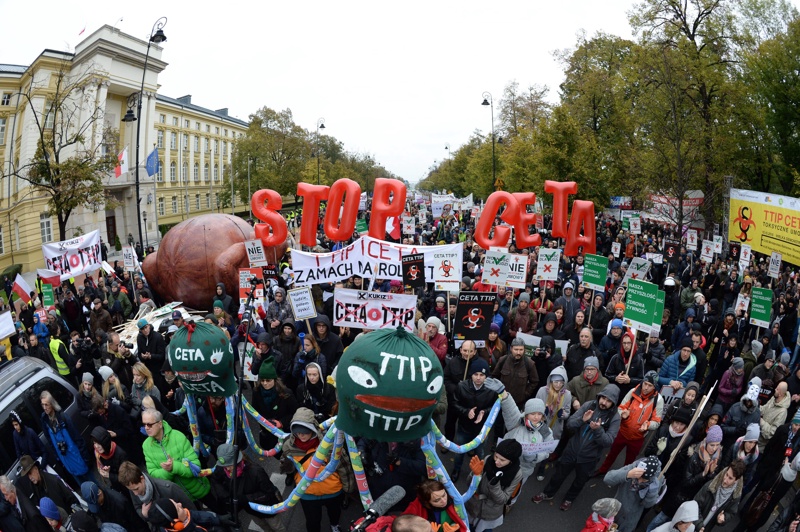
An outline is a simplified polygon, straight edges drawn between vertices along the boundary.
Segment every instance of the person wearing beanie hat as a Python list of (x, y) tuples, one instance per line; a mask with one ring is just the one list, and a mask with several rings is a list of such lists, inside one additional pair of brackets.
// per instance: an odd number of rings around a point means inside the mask
[(690, 381), (684, 390), (683, 396), (680, 400), (672, 402), (672, 404), (667, 408), (665, 410), (662, 422), (668, 424), (671, 420), (674, 413), (680, 408), (687, 410), (693, 419), (699, 404), (699, 394), (700, 387), (698, 383), (694, 381)]
[(660, 498), (665, 481), (660, 474), (662, 466), (658, 459), (654, 456), (646, 456), (633, 463), (606, 473), (603, 480), (606, 485), (617, 488), (614, 498), (620, 501), (621, 509), (615, 520), (619, 527), (618, 532), (633, 532), (640, 518), (645, 510), (653, 506)]
[(611, 498), (603, 498), (597, 500), (592, 506), (592, 513), (587, 519), (581, 532), (607, 532), (614, 523), (615, 517), (619, 512), (621, 508), (621, 503), (615, 499)]
[(472, 457), (469, 466), (472, 474), (480, 479), (475, 495), (468, 500), (465, 505), (469, 516), (472, 530), (491, 530), (503, 524), (505, 508), (523, 477), (520, 465), (520, 459), (522, 455), (522, 445), (514, 439), (503, 439), (496, 447), (494, 453), (483, 460), (476, 456)]
[(525, 342), (520, 338), (514, 338), (511, 343), (510, 353), (498, 361), (493, 371), (494, 377), (502, 382), (506, 390), (512, 397), (518, 408), (522, 408), (526, 400), (533, 396), (538, 388), (539, 382), (539, 375), (534, 361), (529, 357), (525, 356)]
[(39, 509), (41, 514), (48, 522), (54, 530), (58, 530), (64, 520), (59, 509), (53, 500), (48, 497), (43, 497), (39, 502)]
[(495, 322), (491, 322), (489, 333), (484, 345), (478, 352), (479, 356), (489, 363), (490, 370), (494, 370), (501, 359), (508, 354), (508, 348), (506, 342), (500, 338), (501, 330), (501, 326)]
[(718, 390), (718, 394), (716, 402), (722, 405), (723, 409), (727, 411), (730, 406), (739, 400), (745, 388), (744, 361), (741, 357), (734, 357), (731, 361), (730, 367), (722, 375), (719, 381)]
[(621, 338), (625, 329), (624, 324), (621, 319), (616, 318), (609, 321), (607, 329), (607, 333), (602, 339), (597, 347), (597, 351), (601, 358), (601, 370), (604, 370), (613, 356), (619, 352)]
[(754, 425), (758, 428), (761, 415), (758, 400), (760, 385), (756, 383), (752, 383), (749, 387), (741, 399), (730, 407), (720, 423), (724, 435), (723, 442), (723, 447), (727, 449), (739, 438), (744, 436), (749, 426)]
[[(554, 439), (553, 433), (547, 422), (545, 402), (541, 399), (535, 398), (526, 401), (522, 410), (519, 409), (507, 390), (502, 396), (502, 405), (503, 418), (507, 431), (504, 438), (515, 440), (524, 446), (539, 442), (546, 442)], [(522, 486), (526, 483), (537, 465), (545, 463), (549, 456), (547, 452), (534, 453), (530, 452), (523, 452), (520, 463), (522, 472)], [(519, 496), (519, 492), (510, 503), (513, 504)]]
[(673, 354), (666, 358), (659, 372), (659, 377), (658, 386), (671, 386), (675, 392), (686, 387), (690, 381), (695, 380), (697, 362), (697, 358), (693, 351), (693, 345), (690, 338), (686, 338)]
[(530, 306), (530, 296), (526, 291), (519, 295), (518, 305), (508, 312), (508, 333), (510, 338), (515, 339), (518, 332), (529, 334), (534, 332), (536, 325), (536, 314)]

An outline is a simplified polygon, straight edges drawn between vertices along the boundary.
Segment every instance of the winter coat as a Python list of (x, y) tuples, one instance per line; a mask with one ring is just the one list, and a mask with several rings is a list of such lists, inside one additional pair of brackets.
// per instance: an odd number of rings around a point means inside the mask
[(664, 364), (666, 357), (666, 351), (664, 345), (660, 342), (649, 343), (649, 347), (646, 345), (640, 345), (639, 349), (645, 361), (645, 373), (652, 370), (658, 372)]
[(132, 310), (132, 305), (127, 295), (119, 289), (115, 294), (113, 290), (109, 292), (107, 300), (108, 302), (108, 307), (110, 314), (120, 314), (126, 320), (131, 314)]
[[(593, 463), (597, 461), (604, 450), (610, 447), (619, 432), (620, 418), (616, 406), (619, 401), (619, 389), (615, 384), (610, 384), (597, 394), (598, 399), (584, 403), (567, 421), (566, 428), (572, 435), (567, 444), (561, 459), (562, 463)], [(604, 396), (612, 402), (612, 406), (606, 410), (600, 409), (598, 401), (600, 396)], [(594, 410), (593, 418), (585, 422), (581, 419), (587, 410)], [(590, 423), (593, 419), (601, 422), (601, 426), (595, 429), (590, 429)]]
[(583, 365), (586, 358), (592, 356), (600, 358), (596, 347), (592, 343), (588, 348), (584, 348), (578, 343), (569, 347), (564, 364), (569, 380), (579, 375), (583, 372)]
[(416, 486), (426, 478), (426, 467), (425, 456), (421, 448), (419, 439), (406, 442), (391, 443), (361, 438), (358, 441), (358, 448), (366, 464), (373, 466), (375, 471), (382, 471), (382, 475), (377, 473), (368, 477), (368, 483), (372, 497), (376, 500), (393, 486), (401, 486), (406, 492), (405, 496), (393, 507), (399, 510), (404, 508), (416, 497)]
[(222, 295), (217, 295), (215, 290), (215, 295), (212, 302), (218, 300), (222, 301), (224, 311), (228, 313), (231, 316), (237, 316), (239, 307), (238, 301), (235, 302), (231, 296), (227, 294), (226, 289), (224, 283), (217, 283), (216, 288), (222, 288)]
[[(503, 516), (505, 506), (510, 500), (513, 494), (523, 477), (521, 468), (517, 472), (514, 478), (505, 489), (500, 482), (492, 482), (486, 476), (482, 477), (475, 493), (466, 503), (466, 509), (469, 516), (474, 519), (479, 519), (487, 521), (492, 521)], [(489, 455), (484, 460), (484, 464), (489, 460), (494, 460), (493, 455)]]
[[(300, 351), (302, 347), (299, 338), (293, 334), (289, 337), (284, 336), (281, 329), (281, 334), (274, 336), (274, 341), (271, 349), (278, 351), (282, 354), (282, 360), (286, 361), (283, 366), (289, 365), (287, 370), (286, 367), (280, 368), (276, 367), (279, 377), (285, 380), (287, 375), (291, 374), (291, 362), (296, 354)], [(294, 321), (288, 319), (283, 322), (283, 326), (289, 324), (294, 328)]]
[(530, 358), (524, 355), (518, 360), (511, 354), (502, 357), (495, 367), (492, 376), (503, 383), (507, 392), (511, 395), (518, 406), (523, 405), (527, 400), (533, 396), (537, 389), (539, 384), (539, 377), (534, 361)]
[[(695, 523), (695, 528), (698, 530), (702, 527), (705, 517), (709, 515), (715, 503), (715, 496), (722, 483), (724, 476), (726, 470), (722, 470), (715, 478), (704, 485), (697, 494), (694, 499), (699, 505), (699, 518)], [(738, 511), (744, 484), (744, 479), (740, 477), (736, 482), (733, 493), (729, 497), (720, 507), (716, 508), (707, 528), (710, 528), (712, 524), (716, 524), (716, 516), (725, 511), (727, 524)]]
[(685, 388), (690, 381), (695, 380), (695, 370), (697, 363), (696, 357), (691, 354), (689, 359), (685, 364), (680, 361), (680, 351), (676, 351), (665, 360), (659, 372), (658, 386), (668, 386), (672, 380), (680, 381)]
[[(336, 401), (335, 388), (326, 382), (322, 377), (315, 388), (309, 381), (306, 375), (303, 382), (298, 386), (297, 393), (297, 402), (299, 407), (303, 407), (313, 411), (318, 421), (321, 422), (331, 417)], [(312, 390), (318, 391), (312, 394)]]
[(721, 447), (716, 454), (718, 459), (716, 470), (706, 475), (705, 470), (706, 463), (702, 459), (698, 444), (687, 449), (687, 462), (678, 486), (673, 486), (668, 489), (667, 493), (662, 502), (662, 511), (667, 515), (674, 515), (682, 503), (693, 499), (702, 486), (707, 482), (713, 479), (714, 475), (723, 469), (722, 464), (722, 451)]
[(754, 423), (758, 424), (760, 420), (760, 410), (757, 399), (753, 400), (753, 405), (749, 410), (745, 407), (742, 400), (732, 406), (725, 415), (720, 424), (723, 434), (723, 447), (727, 447), (737, 438), (744, 435), (749, 424)]
[[(237, 476), (236, 492), (238, 496), (238, 508), (243, 509), (249, 514), (263, 519), (264, 515), (250, 507), (250, 502), (266, 505), (274, 505), (282, 501), (277, 489), (271, 481), (265, 469), (260, 464), (252, 464), (245, 461), (242, 473)], [(211, 488), (216, 500), (225, 503), (226, 514), (231, 512), (227, 505), (231, 500), (231, 479), (226, 473), (225, 469), (217, 466), (211, 476)]]
[(760, 426), (760, 434), (758, 444), (759, 448), (762, 452), (770, 438), (774, 435), (778, 427), (784, 424), (786, 420), (788, 409), (791, 404), (791, 398), (789, 394), (785, 393), (783, 399), (776, 401), (775, 395), (763, 406), (760, 407), (761, 417), (759, 422)]
[[(537, 393), (536, 397), (544, 402), (546, 407), (545, 414), (546, 423), (552, 431), (554, 439), (560, 439), (562, 434), (564, 424), (564, 420), (568, 419), (571, 412), (572, 399), (572, 395), (566, 386), (566, 371), (563, 366), (559, 366), (550, 373), (545, 384)], [(549, 386), (554, 376), (560, 376), (564, 381), (564, 385), (561, 390), (557, 409), (547, 405), (548, 391)]]
[(675, 349), (679, 349), (681, 341), (686, 338), (690, 338), (692, 330), (692, 324), (685, 318), (694, 318), (695, 314), (694, 309), (690, 308), (686, 311), (686, 315), (684, 320), (676, 326), (672, 334), (670, 345)]
[(452, 502), (452, 498), (448, 498), (448, 504), (443, 513), (447, 516), (444, 520), (440, 515), (438, 522), (434, 511), (424, 507), (418, 498), (415, 498), (402, 513), (420, 516), (430, 522), (438, 524), (442, 524), (446, 521), (459, 526), (459, 532), (467, 530), (465, 523), (458, 514)]
[[(210, 487), (208, 479), (203, 477), (195, 477), (189, 466), (184, 464), (182, 460), (187, 460), (200, 468), (200, 462), (191, 444), (183, 434), (171, 427), (167, 422), (163, 421), (163, 437), (160, 442), (149, 436), (142, 445), (148, 474), (152, 477), (171, 481), (183, 488), (193, 500), (201, 499), (209, 493)], [(161, 463), (166, 461), (170, 456), (173, 460), (172, 472), (167, 471), (161, 467)]]
[[(453, 407), (457, 414), (460, 428), (469, 435), (473, 436), (477, 436), (483, 426), (494, 403), (497, 398), (497, 393), (489, 389), (484, 384), (480, 389), (476, 389), (471, 379), (460, 382), (454, 395), (454, 402)], [(480, 410), (484, 410), (484, 415), (480, 423), (476, 423), (477, 418), (477, 414)], [(469, 419), (469, 413), (473, 406), (476, 410), (475, 419)]]
[[(71, 474), (78, 477), (84, 475), (89, 471), (88, 466), (90, 456), (84, 440), (78, 432), (69, 417), (60, 412), (55, 412), (55, 426), (51, 424), (50, 419), (46, 413), (42, 411), (41, 418), (41, 423), (47, 434), (58, 459)], [(67, 449), (65, 453), (61, 453), (61, 448)]]
[(664, 483), (663, 477), (657, 474), (651, 479), (646, 489), (636, 490), (632, 488), (633, 479), (626, 478), (629, 471), (637, 466), (636, 462), (621, 468), (608, 471), (604, 478), (604, 483), (611, 487), (618, 486), (614, 498), (622, 504), (619, 514), (615, 517), (615, 522), (619, 524), (619, 532), (633, 532), (643, 512), (657, 503)]
[(276, 299), (270, 302), (266, 312), (265, 326), (272, 328), (271, 327), (271, 322), (278, 321), (282, 324), (277, 328), (272, 329), (275, 334), (280, 326), (288, 319), (294, 319), (294, 317), (291, 306), (286, 296), (286, 292), (282, 287), (277, 287), (276, 292), (283, 292), (283, 299), (279, 304)]
[(523, 479), (529, 477), (534, 471), (536, 465), (550, 457), (548, 452), (533, 453), (526, 450), (526, 446), (536, 443), (548, 442), (555, 438), (545, 419), (538, 426), (532, 429), (525, 424), (525, 416), (533, 411), (534, 400), (528, 400), (523, 411), (519, 410), (509, 394), (501, 402), (503, 418), (507, 432), (503, 438), (516, 440), (522, 445), (523, 453), (520, 459), (520, 465)]
[(44, 445), (34, 430), (29, 427), (23, 425), (21, 433), (19, 433), (15, 430), (12, 430), (15, 451), (17, 459), (25, 455), (29, 455), (35, 459), (42, 459), (41, 467), (45, 467), (48, 463), (48, 454)]
[[(152, 487), (152, 494), (150, 502), (163, 498), (173, 499), (191, 512), (195, 511), (196, 507), (185, 491), (175, 484), (166, 480), (152, 477), (143, 472), (143, 477), (145, 478), (145, 482), (149, 482)], [(136, 495), (132, 492), (128, 491), (132, 503), (137, 515), (145, 519), (142, 513), (142, 509), (144, 502)], [(156, 532), (161, 531), (156, 529), (151, 525), (150, 529)]]
[[(647, 399), (643, 398), (641, 388), (641, 384), (627, 393), (620, 404), (619, 411), (627, 411), (631, 414), (621, 421), (620, 432), (619, 434), (629, 440), (636, 440), (643, 439), (648, 433), (656, 430), (659, 426), (663, 415), (664, 403), (662, 396), (656, 391)], [(643, 423), (647, 423), (648, 427), (647, 432), (643, 433), (639, 430)]]
[[(276, 392), (273, 400), (267, 401), (264, 396), (261, 385), (257, 384), (252, 392), (252, 405), (259, 414), (272, 423), (278, 428), (284, 431), (288, 431), (289, 424), (299, 405), (291, 391), (287, 390), (285, 395), (280, 395)], [(267, 450), (273, 448), (278, 442), (278, 438), (264, 428), (261, 432), (261, 445), (262, 449)]]
[[(344, 349), (342, 342), (339, 336), (333, 332), (331, 323), (327, 316), (323, 314), (318, 316), (314, 324), (314, 336), (320, 348), (320, 354), (324, 356), (328, 365), (327, 372), (332, 372), (338, 363)], [(316, 325), (320, 323), (326, 324), (328, 330), (325, 338), (319, 338), (316, 333)]]
[(41, 479), (38, 484), (32, 483), (27, 475), (19, 475), (14, 482), (20, 494), (30, 499), (34, 505), (39, 506), (40, 501), (43, 497), (47, 497), (53, 500), (57, 506), (68, 511), (74, 505), (80, 504), (74, 492), (57, 476), (48, 472), (39, 466), (39, 472)]
[(99, 506), (99, 511), (96, 515), (102, 523), (114, 523), (132, 531), (145, 529), (146, 525), (135, 511), (130, 499), (124, 496), (119, 492), (113, 489), (101, 486), (100, 488), (104, 496), (103, 504)]
[(600, 356), (599, 361), (601, 366), (600, 370), (604, 371), (612, 357), (618, 353), (620, 348), (620, 342), (622, 334), (618, 337), (614, 337), (609, 331), (602, 339), (598, 345), (597, 350)]
[(607, 334), (608, 324), (611, 319), (611, 315), (605, 307), (601, 305), (600, 309), (592, 309), (590, 323), (593, 335), (593, 343), (596, 344), (601, 341), (603, 337)]
[(92, 431), (91, 435), (93, 439), (99, 443), (103, 449), (103, 453), (99, 453), (95, 447), (94, 454), (98, 471), (104, 468), (108, 468), (108, 477), (111, 487), (123, 493), (126, 487), (119, 483), (118, 474), (120, 467), (122, 463), (129, 460), (127, 452), (112, 441), (111, 437), (107, 430), (101, 427), (95, 427)]
[(164, 364), (166, 352), (166, 344), (162, 335), (157, 331), (151, 327), (150, 334), (146, 336), (140, 333), (137, 335), (137, 352), (141, 358), (141, 353), (150, 353), (151, 357), (146, 359), (141, 359), (144, 364), (150, 371), (153, 375), (154, 379), (161, 380), (161, 370)]
[[(620, 351), (612, 357), (607, 366), (605, 373), (605, 377), (611, 382), (616, 384), (620, 389), (620, 393), (623, 395), (640, 384), (644, 378), (644, 364), (643, 360), (636, 350), (637, 345), (633, 334), (627, 331), (623, 336), (629, 337), (633, 342), (630, 355), (626, 356), (622, 351), (622, 347), (620, 342)], [(625, 384), (616, 383), (615, 380), (620, 373), (626, 373), (627, 363), (631, 356), (630, 366), (627, 373), (630, 378), (630, 382)]]
[[(718, 391), (717, 401), (725, 405), (731, 405), (741, 396), (744, 383), (744, 373), (737, 375), (734, 373), (732, 368), (728, 368), (723, 374), (720, 380)], [(758, 402), (757, 397), (755, 402)]]
[(434, 336), (430, 337), (428, 340), (429, 345), (434, 352), (441, 363), (445, 362), (448, 349), (448, 343), (447, 336), (437, 331)]
[(465, 373), (468, 367), (470, 361), (465, 360), (460, 354), (450, 359), (444, 367), (444, 384), (446, 392), (448, 396), (448, 402), (454, 395), (458, 384), (464, 380)]
[(597, 378), (593, 384), (589, 383), (582, 374), (575, 377), (570, 380), (567, 385), (567, 389), (572, 394), (573, 400), (577, 400), (581, 405), (589, 401), (595, 400), (597, 394), (605, 388), (610, 382), (598, 372)]
[[(666, 465), (673, 451), (679, 443), (683, 435), (683, 433), (673, 437), (669, 430), (671, 425), (662, 424), (657, 430), (656, 434), (650, 440), (644, 451), (643, 456), (657, 456), (663, 468)], [(671, 475), (678, 471), (682, 471), (683, 463), (685, 459), (687, 450), (685, 445), (677, 457), (676, 455), (676, 462), (669, 470), (667, 474)], [(658, 448), (659, 440), (664, 440), (666, 444), (663, 451), (659, 453)]]

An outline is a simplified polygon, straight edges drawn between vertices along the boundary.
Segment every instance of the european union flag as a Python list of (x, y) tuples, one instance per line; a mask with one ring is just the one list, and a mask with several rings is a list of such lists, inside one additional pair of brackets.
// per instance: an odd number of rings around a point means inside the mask
[(146, 162), (146, 169), (148, 176), (152, 177), (154, 175), (158, 173), (160, 169), (160, 165), (158, 157), (158, 153), (157, 148), (154, 148), (152, 152), (148, 156)]

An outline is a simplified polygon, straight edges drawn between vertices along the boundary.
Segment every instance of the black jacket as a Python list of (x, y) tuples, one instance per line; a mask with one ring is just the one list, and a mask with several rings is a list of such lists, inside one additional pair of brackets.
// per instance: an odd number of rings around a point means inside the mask
[[(488, 389), (485, 385), (476, 390), (472, 380), (469, 379), (458, 384), (454, 396), (454, 408), (458, 415), (459, 426), (468, 434), (476, 436), (481, 430), (498, 395), (496, 392)], [(469, 419), (469, 413), (472, 408), (475, 408), (475, 415), (474, 419)], [(477, 424), (478, 414), (482, 409), (484, 412), (481, 421)]]
[(146, 525), (135, 511), (130, 498), (124, 496), (112, 488), (101, 487), (104, 497), (104, 501), (96, 515), (102, 522), (114, 523), (119, 525), (128, 530), (141, 530), (146, 529)]
[(52, 474), (39, 468), (40, 482), (36, 484), (32, 483), (27, 475), (19, 475), (15, 481), (18, 493), (18, 496), (22, 496), (31, 500), (35, 506), (39, 506), (39, 502), (43, 497), (47, 497), (53, 500), (57, 506), (69, 512), (72, 505), (79, 504), (78, 500), (73, 491), (68, 488), (59, 478)]
[(458, 355), (458, 356), (451, 358), (444, 367), (444, 383), (446, 392), (448, 396), (448, 402), (452, 399), (460, 382), (464, 380), (465, 372), (470, 361), (465, 360), (462, 356)]
[[(330, 374), (336, 366), (344, 350), (342, 342), (339, 336), (333, 332), (330, 320), (326, 315), (320, 315), (315, 322), (314, 327), (314, 336), (320, 347), (320, 352), (325, 356), (328, 366), (328, 374)], [(316, 324), (321, 323), (326, 325), (328, 329), (324, 339), (317, 337)]]
[[(597, 399), (585, 403), (567, 420), (566, 427), (567, 431), (572, 435), (567, 444), (561, 459), (565, 463), (592, 463), (596, 462), (605, 449), (609, 448), (618, 434), (621, 421), (617, 408), (619, 401), (619, 388), (613, 384), (609, 384), (599, 393)], [(604, 396), (614, 404), (606, 410), (599, 408), (599, 396)], [(584, 422), (582, 417), (589, 409), (594, 411), (593, 417), (588, 421)], [(592, 420), (601, 421), (601, 426), (596, 429), (591, 429), (590, 424)]]
[[(259, 465), (247, 463), (241, 475), (237, 477), (236, 491), (238, 495), (238, 508), (243, 509), (252, 515), (261, 518), (266, 517), (250, 507), (250, 502), (266, 505), (278, 504), (282, 500), (280, 493), (271, 481), (265, 470)], [(220, 501), (220, 505), (231, 502), (231, 478), (227, 476), (223, 467), (217, 467), (210, 477), (212, 492), (216, 500)], [(232, 510), (226, 507), (228, 513)]]

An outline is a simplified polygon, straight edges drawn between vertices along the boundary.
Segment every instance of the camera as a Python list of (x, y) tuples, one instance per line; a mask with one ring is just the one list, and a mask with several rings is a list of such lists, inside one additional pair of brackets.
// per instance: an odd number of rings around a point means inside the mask
[(131, 343), (120, 341), (120, 345), (128, 349), (133, 349), (133, 344)]
[(61, 455), (66, 455), (68, 450), (68, 447), (67, 443), (63, 441), (60, 441), (56, 443), (59, 451)]

